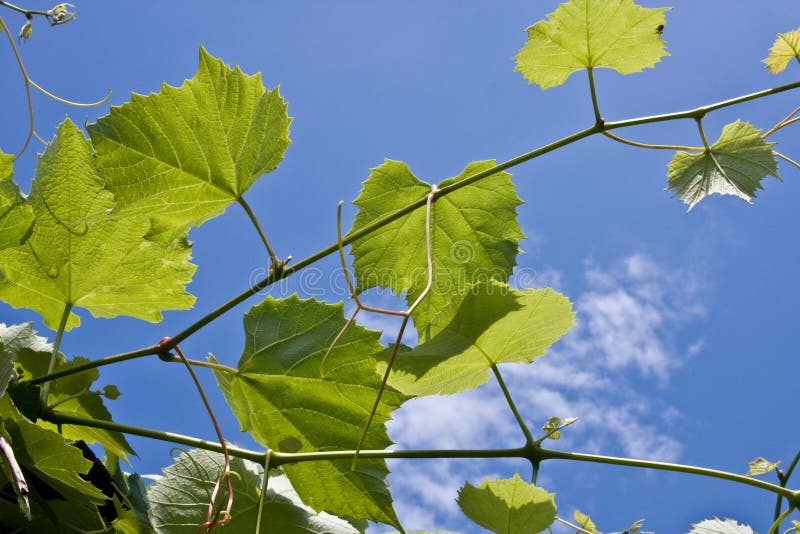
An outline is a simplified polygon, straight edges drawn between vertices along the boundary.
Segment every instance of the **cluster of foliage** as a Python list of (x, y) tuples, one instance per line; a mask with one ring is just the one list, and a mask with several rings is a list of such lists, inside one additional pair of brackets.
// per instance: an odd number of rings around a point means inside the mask
[[(595, 93), (593, 69), (609, 68), (626, 75), (654, 66), (666, 53), (662, 37), (666, 9), (645, 9), (628, 0), (570, 0), (528, 30), (528, 40), (516, 58), (518, 72), (542, 89), (560, 85), (575, 72), (586, 70), (596, 121), (591, 127), (504, 163), (470, 162), (460, 174), (434, 185), (417, 178), (405, 163), (388, 160), (372, 170), (355, 202), (358, 212), (350, 232), (329, 247), (293, 265), (278, 259), (243, 196), (258, 178), (277, 168), (290, 142), (288, 107), (279, 93), (201, 49), (198, 72), (180, 87), (163, 86), (157, 94), (137, 96), (87, 127), (89, 137), (66, 119), (39, 159), (29, 195), (23, 196), (13, 180), (13, 156), (0, 154), (0, 299), (13, 306), (35, 310), (56, 333), (53, 344), (35, 334), (30, 325), (0, 325), (0, 527), (20, 531), (101, 531), (173, 533), (206, 530), (225, 524), (236, 532), (363, 532), (370, 520), (403, 530), (392, 505), (386, 458), (510, 457), (531, 463), (535, 479), (529, 484), (518, 476), (461, 487), (457, 501), (468, 518), (496, 533), (540, 532), (559, 521), (554, 495), (535, 484), (540, 462), (546, 459), (590, 461), (672, 470), (725, 479), (773, 492), (779, 500), (772, 534), (800, 505), (800, 492), (786, 488), (797, 458), (785, 473), (763, 458), (753, 462), (748, 476), (695, 467), (558, 451), (542, 447), (575, 420), (550, 418), (537, 439), (523, 421), (500, 374), (500, 364), (533, 362), (572, 327), (575, 319), (569, 299), (551, 289), (515, 289), (508, 284), (523, 235), (516, 220), (519, 200), (507, 169), (588, 136), (601, 134), (645, 148), (666, 148), (625, 140), (610, 132), (630, 125), (684, 119), (697, 121), (702, 147), (679, 147), (668, 169), (669, 188), (690, 207), (713, 193), (735, 195), (750, 202), (766, 176), (778, 176), (777, 153), (766, 137), (797, 120), (798, 109), (766, 133), (741, 120), (725, 126), (714, 144), (707, 142), (702, 120), (709, 111), (799, 87), (800, 82), (684, 112), (615, 122), (604, 122)], [(65, 356), (58, 351), (63, 334), (79, 325), (76, 307), (102, 318), (128, 316), (158, 322), (162, 311), (188, 309), (195, 300), (185, 289), (193, 274), (187, 232), (220, 214), (233, 202), (242, 205), (263, 241), (272, 262), (268, 276), (182, 332), (143, 349), (96, 360)], [(93, 390), (100, 366), (156, 354), (162, 359), (210, 369), (241, 427), (266, 449), (250, 451), (227, 446), (209, 409), (220, 439), (218, 443), (115, 423), (104, 403), (120, 394), (113, 386)], [(261, 289), (338, 250), (350, 244), (354, 271), (353, 297), (372, 287), (388, 288), (407, 299), (406, 311), (379, 310), (358, 303), (358, 311), (403, 316), (403, 328), (390, 348), (380, 344), (380, 335), (343, 316), (343, 305), (297, 298), (266, 299), (244, 314), (245, 348), (236, 368), (185, 359), (178, 343)], [(494, 375), (520, 428), (524, 446), (499, 450), (459, 451), (393, 451), (385, 426), (392, 413), (411, 397), (451, 394), (483, 385)], [(133, 451), (124, 434), (137, 434), (197, 447), (179, 455), (158, 481), (146, 487), (140, 477), (119, 467)], [(800, 57), (800, 31), (781, 34), (765, 62), (773, 73)], [(748, 533), (751, 529), (732, 520), (709, 519), (692, 527), (692, 533)], [(589, 516), (575, 512), (572, 527), (579, 532), (599, 532)], [(411, 318), (421, 341), (414, 347), (401, 346), (404, 327)], [(469, 257), (453, 257), (452, 246), (468, 242)], [(771, 471), (778, 473), (779, 485), (752, 478)], [(106, 456), (99, 460), (86, 444), (102, 447)], [(640, 531), (639, 521), (624, 532)]]

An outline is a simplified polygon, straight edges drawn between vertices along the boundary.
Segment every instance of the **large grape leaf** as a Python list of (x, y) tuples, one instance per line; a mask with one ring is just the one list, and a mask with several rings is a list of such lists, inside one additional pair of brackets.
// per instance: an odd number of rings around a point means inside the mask
[[(193, 534), (197, 532), (198, 526), (206, 520), (210, 495), (215, 483), (224, 470), (224, 456), (199, 449), (180, 454), (171, 466), (164, 469), (164, 476), (156, 481), (148, 490), (152, 524), (158, 534)], [(280, 534), (358, 534), (357, 530), (345, 521), (325, 513), (317, 514), (304, 505), (284, 475), (270, 476), (262, 510), (262, 532)], [(224, 528), (225, 533), (253, 533), (257, 522), (261, 489), (261, 476), (258, 464), (237, 458), (231, 458), (231, 469), (237, 476), (231, 477), (234, 495), (231, 520)], [(226, 503), (228, 497), (227, 488), (223, 483), (217, 503)]]
[[(461, 300), (471, 285), (481, 280), (495, 279), (506, 281), (516, 262), (519, 240), (524, 237), (516, 220), (516, 208), (521, 202), (507, 173), (499, 172), (436, 200), (432, 207), (432, 250), (434, 273), (432, 290), (412, 316), (422, 339), (435, 335), (437, 323), (430, 323), (437, 313)], [(353, 245), (354, 265), (359, 291), (374, 287), (389, 288), (399, 295), (405, 292), (409, 305), (415, 301), (427, 285), (427, 264), (425, 226), (425, 208), (413, 212), (356, 241)], [(354, 203), (359, 208), (352, 230), (356, 230), (425, 196), (430, 192), (432, 186), (415, 177), (405, 163), (387, 159), (381, 166), (374, 168)], [(495, 161), (472, 162), (457, 176), (441, 182), (440, 188), (492, 167)]]
[(12, 246), (19, 245), (27, 236), (33, 221), (33, 213), (31, 207), (24, 200), (17, 185), (12, 181), (13, 173), (13, 156), (5, 154), (0, 150), (0, 250)]
[(751, 527), (744, 525), (740, 525), (737, 521), (730, 519), (721, 520), (717, 518), (709, 519), (693, 525), (690, 534), (755, 534)]
[(644, 8), (629, 0), (571, 0), (562, 4), (545, 19), (527, 28), (528, 40), (516, 57), (516, 69), (531, 83), (535, 83), (545, 89), (563, 84), (571, 74), (582, 69), (608, 67), (622, 74), (630, 74), (653, 66), (664, 56), (668, 55), (659, 30), (665, 23), (665, 13), (668, 8)]
[(97, 154), (99, 165), (108, 187), (115, 195), (120, 207), (134, 213), (146, 213), (156, 219), (152, 234), (164, 239), (184, 235), (188, 229), (222, 213), (229, 204), (239, 198), (260, 176), (273, 170), (278, 166), (289, 143), (289, 119), (286, 105), (276, 88), (267, 92), (259, 74), (248, 76), (238, 68), (232, 69), (201, 48), (198, 71), (179, 88), (164, 84), (159, 93), (146, 96), (133, 94), (130, 102), (118, 107), (112, 107), (109, 115), (88, 126)]
[[(49, 406), (57, 405), (57, 411), (79, 416), (108, 421), (113, 419), (104, 404), (99, 391), (90, 390), (91, 385), (99, 378), (99, 372), (96, 368), (84, 371), (51, 381), (47, 402)], [(22, 369), (22, 379), (29, 380), (47, 374), (52, 348), (45, 338), (36, 335), (30, 323), (6, 326), (0, 322), (0, 358), (7, 354), (17, 362), (17, 366)], [(102, 429), (69, 425), (62, 425), (61, 434), (66, 438), (101, 444), (108, 452), (127, 460), (127, 455), (134, 453), (124, 436), (118, 432)], [(77, 357), (67, 362), (62, 354), (58, 353), (56, 362), (55, 371), (85, 363), (88, 359)], [(41, 427), (57, 430), (56, 425), (43, 421), (38, 421)]]
[(491, 480), (485, 479), (477, 488), (468, 482), (459, 490), (458, 503), (462, 510), (472, 521), (497, 534), (525, 534), (541, 532), (549, 527), (556, 519), (556, 507), (553, 494), (531, 484), (526, 483), (516, 474), (511, 479)]
[(768, 56), (763, 61), (771, 73), (776, 74), (785, 70), (791, 60), (796, 59), (800, 62), (800, 27), (789, 32), (778, 34)]
[(546, 353), (547, 348), (574, 326), (574, 315), (569, 299), (549, 288), (518, 291), (504, 284), (494, 281), (473, 287), (452, 317), (442, 317), (444, 324), (438, 334), (428, 341), (400, 354), (394, 363), (391, 384), (404, 393), (417, 396), (437, 394), (450, 394), (477, 387), (489, 379), (489, 370), (493, 364), (530, 362)]
[[(345, 324), (342, 305), (329, 305), (313, 300), (301, 300), (295, 296), (282, 300), (267, 299), (250, 310), (244, 317), (246, 342), (236, 375), (215, 371), (218, 383), (244, 430), (267, 447), (286, 452), (329, 451), (356, 448), (378, 390), (380, 378), (376, 371), (375, 355), (383, 349), (379, 342), (379, 333), (352, 324), (328, 356), (322, 377), (321, 362), (335, 336)], [(341, 517), (373, 520), (398, 526), (386, 478), (388, 471), (384, 460), (360, 459), (353, 470), (350, 460), (310, 462), (285, 465), (286, 472), (304, 502), (317, 511), (324, 510)], [(367, 449), (383, 449), (392, 444), (384, 428), (391, 414), (406, 398), (391, 388), (386, 388), (363, 446)]]
[(668, 166), (668, 188), (692, 208), (701, 200), (713, 194), (726, 194), (738, 196), (749, 203), (759, 189), (763, 189), (761, 182), (766, 176), (771, 175), (779, 179), (776, 160), (771, 148), (774, 144), (765, 141), (761, 136), (761, 131), (748, 123), (738, 120), (725, 126), (719, 139), (707, 150), (699, 154), (692, 154), (685, 152), (677, 152)]
[[(23, 245), (0, 251), (0, 298), (13, 306), (32, 309), (40, 313), (48, 326), (55, 330), (66, 306), (87, 308), (95, 317), (129, 316), (157, 322), (163, 309), (185, 309), (191, 307), (195, 299), (183, 289), (196, 268), (189, 263), (190, 249), (183, 240), (162, 244), (143, 239), (152, 226), (147, 216), (118, 218), (114, 212), (116, 208), (113, 195), (103, 188), (103, 179), (97, 172), (90, 143), (70, 120), (65, 120), (58, 129), (58, 134), (39, 159), (28, 202), (32, 207), (36, 219), (31, 235)], [(79, 325), (79, 318), (71, 313), (66, 329)]]
[(0, 419), (12, 440), (12, 447), (19, 464), (47, 482), (66, 499), (73, 499), (74, 506), (89, 506), (102, 503), (106, 497), (90, 483), (82, 479), (79, 475), (86, 474), (92, 466), (92, 462), (84, 458), (80, 450), (68, 444), (65, 438), (56, 432), (46, 429), (27, 420), (17, 409), (8, 396), (0, 397)]

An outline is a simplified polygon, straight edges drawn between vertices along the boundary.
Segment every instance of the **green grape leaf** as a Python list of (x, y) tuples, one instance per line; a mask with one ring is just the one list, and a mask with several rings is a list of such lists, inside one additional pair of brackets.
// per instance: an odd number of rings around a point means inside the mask
[(591, 532), (597, 534), (602, 534), (597, 528), (595, 524), (592, 520), (589, 515), (583, 513), (577, 509), (573, 513), (573, 518), (576, 523), (583, 529)]
[[(436, 334), (436, 323), (431, 323), (435, 315), (463, 298), (471, 284), (487, 279), (507, 280), (516, 262), (519, 240), (525, 238), (516, 220), (516, 207), (522, 202), (517, 196), (509, 174), (500, 171), (480, 181), (464, 187), (435, 201), (433, 205), (431, 230), (434, 271), (432, 290), (412, 315), (421, 339)], [(425, 229), (425, 209), (421, 208), (356, 241), (352, 246), (353, 261), (359, 292), (372, 287), (389, 288), (399, 295), (405, 292), (409, 306), (417, 299), (427, 285), (427, 263)], [(372, 170), (354, 204), (359, 208), (351, 232), (428, 195), (432, 186), (415, 177), (404, 163), (387, 159), (383, 164)], [(444, 181), (438, 186), (443, 187), (491, 168), (495, 161), (472, 162), (457, 176)]]
[[(171, 466), (164, 469), (164, 475), (149, 488), (148, 497), (150, 504), (152, 524), (158, 534), (196, 534), (199, 525), (206, 521), (211, 491), (225, 467), (223, 455), (197, 449), (179, 454)], [(269, 525), (266, 531), (284, 534), (358, 534), (357, 530), (343, 520), (325, 513), (317, 514), (303, 504), (284, 475), (270, 476), (261, 514), (262, 525)], [(250, 461), (231, 457), (231, 470), (238, 475), (231, 477), (234, 497), (230, 521), (223, 530), (230, 534), (255, 532), (258, 517), (261, 486), (260, 466)], [(216, 502), (225, 503), (228, 499), (227, 486), (223, 484)]]
[(74, 503), (100, 504), (107, 498), (90, 483), (80, 478), (80, 474), (86, 474), (92, 466), (92, 462), (84, 458), (80, 450), (68, 444), (64, 436), (28, 421), (15, 407), (7, 395), (0, 399), (0, 420), (11, 438), (12, 446), (18, 463), (47, 482), (67, 499), (74, 499)]
[(394, 365), (390, 383), (404, 393), (417, 396), (439, 394), (451, 394), (476, 387), (487, 382), (491, 365), (505, 363), (528, 363), (545, 354), (547, 348), (574, 326), (574, 315), (569, 299), (549, 288), (519, 291), (499, 282), (492, 282), (474, 286), (453, 316), (432, 339), (398, 355)]
[(517, 64), (514, 70), (520, 72), (530, 83), (534, 83), (545, 89), (563, 84), (572, 73), (588, 68), (610, 68), (622, 74), (631, 74), (653, 66), (668, 54), (659, 30), (663, 28), (667, 8), (644, 8), (629, 0), (571, 0), (562, 4), (545, 19), (527, 28), (528, 40), (515, 58)]
[(31, 207), (25, 203), (17, 185), (13, 181), (13, 156), (5, 154), (0, 150), (0, 250), (21, 244), (28, 235), (34, 219)]
[[(52, 381), (48, 396), (48, 405), (52, 406), (56, 405), (55, 410), (73, 415), (108, 421), (112, 419), (99, 394), (90, 390), (91, 385), (99, 378), (99, 371), (95, 368), (63, 377)], [(0, 356), (7, 352), (13, 355), (22, 371), (25, 379), (37, 378), (47, 374), (52, 348), (45, 338), (36, 335), (30, 323), (7, 326), (0, 323)], [(101, 444), (107, 451), (127, 460), (127, 455), (134, 453), (124, 436), (118, 432), (103, 429), (62, 424), (61, 433), (66, 438)], [(86, 363), (88, 359), (77, 357), (67, 362), (62, 354), (58, 353), (54, 370), (57, 371)], [(40, 420), (38, 425), (56, 431), (56, 425)]]
[(762, 457), (759, 457), (748, 463), (749, 469), (747, 475), (750, 476), (759, 476), (770, 472), (776, 469), (781, 464), (780, 460), (776, 462), (771, 462)]
[(721, 520), (717, 518), (706, 520), (692, 525), (692, 529), (689, 534), (755, 534), (751, 527), (744, 525), (740, 525), (737, 521), (730, 519)]
[(789, 62), (793, 59), (800, 61), (800, 27), (787, 33), (779, 33), (772, 47), (768, 56), (763, 61), (768, 69), (773, 75), (781, 72), (787, 68)]
[[(95, 317), (130, 316), (155, 322), (160, 320), (162, 309), (190, 309), (195, 299), (184, 290), (196, 267), (188, 263), (191, 251), (184, 240), (162, 245), (143, 239), (152, 225), (147, 215), (120, 218), (113, 212), (116, 208), (112, 194), (103, 189), (103, 179), (97, 172), (90, 143), (70, 120), (66, 120), (60, 126), (56, 137), (40, 157), (28, 202), (32, 206), (35, 222), (31, 235), (23, 245), (0, 251), (0, 298), (11, 305), (36, 310), (50, 328), (56, 329), (66, 306), (87, 308)], [(65, 328), (69, 329), (79, 324), (78, 316), (71, 314)]]
[(737, 121), (725, 126), (719, 139), (711, 146), (709, 150), (699, 154), (690, 154), (686, 152), (677, 152), (668, 167), (668, 187), (677, 196), (692, 208), (701, 200), (715, 193), (733, 195), (737, 196), (748, 202), (756, 195), (756, 190), (763, 189), (760, 181), (770, 174), (779, 179), (777, 164), (771, 148), (775, 144), (766, 142), (761, 136), (761, 132), (747, 122)]
[(498, 534), (525, 534), (543, 531), (555, 521), (556, 511), (554, 496), (541, 488), (525, 482), (516, 474), (511, 479), (493, 480), (486, 479), (476, 488), (468, 482), (460, 489), (457, 501), (462, 510), (472, 521), (489, 530)]
[[(236, 376), (215, 370), (217, 381), (243, 429), (266, 447), (294, 452), (327, 451), (356, 448), (379, 388), (380, 377), (377, 373), (375, 356), (383, 349), (379, 342), (379, 333), (353, 324), (340, 339), (326, 360), (323, 377), (322, 360), (334, 338), (345, 324), (342, 304), (329, 305), (313, 300), (302, 300), (294, 296), (281, 300), (267, 299), (244, 316), (246, 343)], [(285, 466), (286, 473), (303, 500), (315, 510), (329, 512), (341, 517), (373, 520), (399, 527), (386, 480), (388, 470), (383, 460), (360, 459), (353, 470), (349, 460), (305, 462)], [(386, 388), (364, 443), (364, 449), (384, 449), (391, 444), (384, 426), (390, 415), (406, 398), (391, 388)]]
[(134, 94), (129, 102), (119, 107), (112, 107), (109, 115), (88, 126), (97, 154), (100, 169), (121, 208), (134, 213), (146, 213), (155, 219), (152, 235), (165, 240), (185, 234), (188, 229), (222, 213), (230, 203), (241, 197), (260, 176), (277, 168), (290, 141), (287, 107), (277, 88), (267, 92), (259, 75), (245, 75), (239, 68), (232, 69), (201, 47), (198, 69), (194, 77), (177, 88), (164, 84), (160, 92), (146, 96)]

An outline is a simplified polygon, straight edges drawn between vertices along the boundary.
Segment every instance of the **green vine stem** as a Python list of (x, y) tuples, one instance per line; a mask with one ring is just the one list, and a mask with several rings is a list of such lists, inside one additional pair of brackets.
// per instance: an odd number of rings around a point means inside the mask
[(781, 153), (777, 152), (778, 151), (773, 151), (773, 154), (794, 166), (800, 169), (800, 163), (797, 162)]
[[(602, 132), (641, 125), (683, 119), (699, 119), (712, 111), (800, 88), (800, 81), (740, 96), (708, 105), (684, 111), (609, 122), (589, 127), (535, 149), (435, 191), (434, 200), (502, 171), (516, 166), (568, 145)], [(271, 285), (338, 251), (340, 244), (338, 241), (291, 265), (279, 270), (271, 270), (269, 275), (243, 292), (229, 300), (173, 336), (161, 348), (166, 351), (172, 350), (175, 346), (227, 312)], [(426, 198), (421, 198), (405, 207), (368, 224), (344, 237), (340, 246), (345, 246), (426, 205)], [(91, 368), (98, 367), (117, 362), (110, 357), (101, 359), (52, 375), (37, 378), (37, 383), (45, 382), (63, 376)], [(159, 353), (158, 348), (149, 347), (128, 353), (128, 359)]]
[[(782, 487), (786, 487), (791, 476), (800, 459), (800, 451), (798, 451), (787, 470), (784, 474), (779, 469), (777, 471), (779, 482)], [(782, 495), (778, 495), (775, 508), (774, 517), (775, 521), (779, 518), (782, 505)]]
[[(785, 487), (747, 476), (708, 468), (680, 464), (560, 451), (538, 447), (523, 446), (518, 448), (500, 449), (413, 450), (363, 450), (358, 452), (359, 458), (392, 459), (396, 458), (435, 459), (515, 458), (540, 461), (556, 459), (644, 468), (697, 475), (735, 482), (765, 490), (787, 498), (793, 506), (800, 501), (800, 491), (793, 491)], [(107, 421), (81, 417), (54, 411), (45, 411), (41, 419), (57, 424), (70, 424), (110, 430), (185, 445), (215, 452), (223, 452), (220, 444), (189, 436)], [(286, 453), (271, 451), (270, 466), (277, 467), (287, 464), (312, 461), (353, 459), (357, 452), (353, 450), (298, 453)], [(263, 465), (266, 453), (228, 446), (230, 455), (250, 460)]]
[(770, 528), (767, 534), (775, 534), (779, 533), (780, 526), (783, 521), (789, 517), (796, 509), (792, 506), (788, 507), (775, 521)]
[(50, 373), (40, 377), (30, 379), (25, 382), (34, 385), (45, 383), (67, 376), (103, 366), (118, 363), (137, 358), (159, 354), (159, 349), (158, 345), (151, 346), (90, 361), (84, 364), (74, 366)]
[(25, 9), (5, 1), (0, 0), (0, 6), (2, 6), (25, 15), (27, 17), (37, 15), (46, 17), (50, 17), (50, 13), (45, 11)]

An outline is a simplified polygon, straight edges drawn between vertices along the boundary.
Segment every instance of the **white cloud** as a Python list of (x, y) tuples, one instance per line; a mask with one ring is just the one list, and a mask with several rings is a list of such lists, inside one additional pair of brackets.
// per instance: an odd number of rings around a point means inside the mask
[[(682, 444), (670, 434), (683, 418), (678, 411), (658, 398), (657, 391), (668, 386), (669, 377), (687, 358), (696, 356), (703, 348), (702, 339), (687, 343), (680, 341), (681, 329), (702, 318), (705, 312), (700, 299), (699, 282), (683, 269), (666, 268), (643, 254), (633, 254), (605, 269), (588, 263), (583, 293), (573, 296), (578, 317), (578, 326), (542, 358), (529, 365), (503, 365), (501, 369), (515, 401), (534, 434), (541, 434), (540, 426), (551, 416), (580, 418), (551, 445), (561, 449), (675, 462), (681, 454)], [(524, 439), (495, 381), (475, 390), (447, 397), (431, 397), (409, 401), (397, 412), (388, 430), (401, 448), (495, 448), (520, 446)], [(505, 477), (528, 467), (521, 461), (420, 460), (412, 462), (392, 462), (396, 498), (404, 525), (411, 528), (453, 527), (453, 521), (462, 516), (455, 501), (458, 488), (468, 479), (479, 481), (498, 465), (510, 468)], [(563, 277), (554, 270), (551, 279), (563, 286)], [(412, 487), (413, 493), (397, 490)]]

